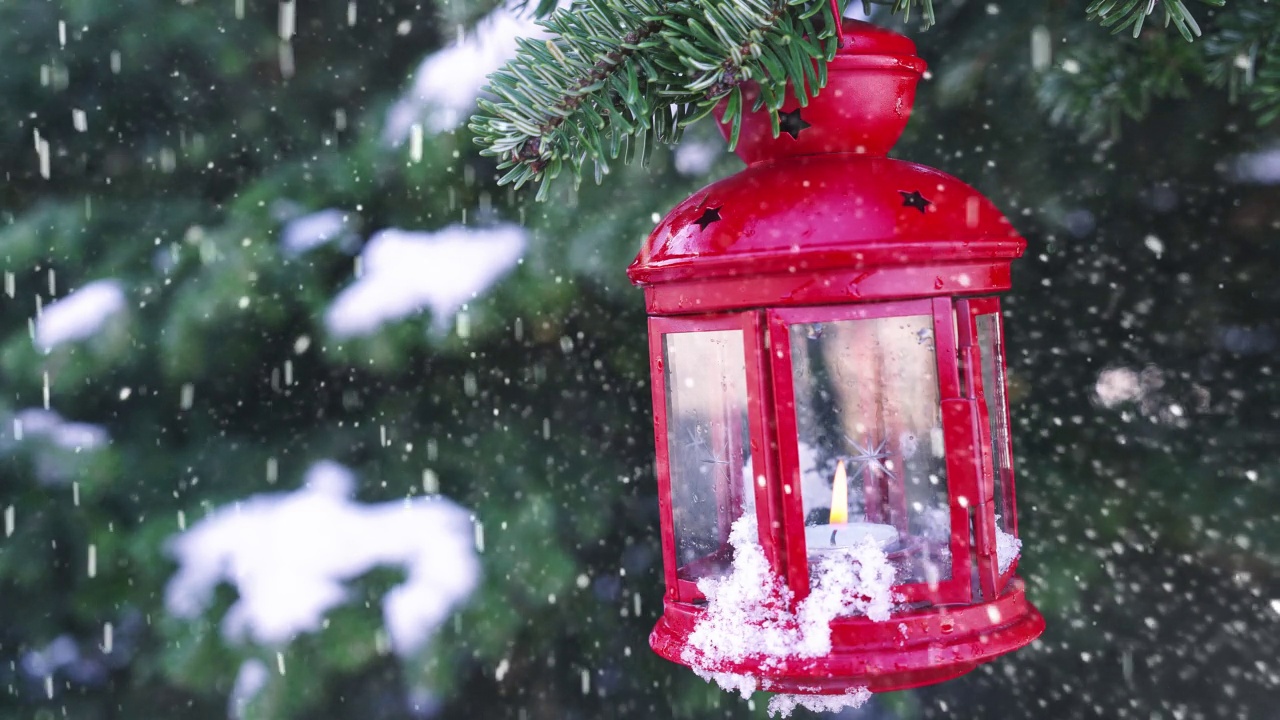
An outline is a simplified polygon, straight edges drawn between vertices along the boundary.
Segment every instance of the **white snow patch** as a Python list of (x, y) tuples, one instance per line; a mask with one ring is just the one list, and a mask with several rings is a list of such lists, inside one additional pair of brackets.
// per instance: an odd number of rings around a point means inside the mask
[(88, 338), (96, 334), (110, 318), (124, 309), (126, 304), (125, 296), (121, 283), (113, 279), (104, 279), (91, 282), (61, 299), (45, 307), (36, 322), (35, 344), (47, 353), (59, 345)]
[(1275, 184), (1280, 183), (1280, 147), (1275, 147), (1268, 149), (1244, 154), (1237, 157), (1229, 166), (1227, 173), (1235, 182), (1265, 184)]
[(675, 150), (674, 159), (675, 168), (680, 174), (688, 176), (698, 176), (706, 174), (717, 160), (723, 155), (725, 146), (723, 142), (714, 142), (707, 139), (686, 136)]
[(1104, 370), (1099, 374), (1095, 387), (1095, 392), (1102, 405), (1109, 408), (1124, 402), (1141, 398), (1143, 394), (1143, 389), (1139, 374), (1130, 368), (1112, 368)]
[(304, 632), (319, 630), (325, 614), (348, 598), (343, 583), (380, 566), (401, 566), (408, 576), (404, 583), (392, 589), (383, 599), (384, 621), (394, 649), (403, 656), (416, 652), (446, 618), (450, 610), (469, 595), (478, 581), (479, 567), (472, 545), (473, 527), (465, 511), (439, 496), (365, 506), (350, 501), (355, 479), (350, 470), (332, 461), (320, 461), (308, 471), (303, 488), (291, 493), (257, 495), (214, 512), (187, 531), (170, 539), (168, 549), (181, 566), (166, 588), (166, 608), (177, 617), (194, 618), (208, 607), (215, 586), (224, 581), (234, 584), (240, 596), (222, 622), (223, 636), (234, 642), (252, 641), (277, 646)]
[(700, 579), (698, 586), (709, 602), (689, 638), (689, 645), (681, 658), (703, 677), (717, 681), (725, 690), (743, 692), (740, 676), (723, 674), (724, 666), (751, 657), (765, 657), (765, 666), (788, 657), (819, 657), (831, 651), (830, 621), (840, 616), (865, 615), (878, 623), (889, 619), (893, 601), (894, 568), (878, 544), (869, 539), (843, 553), (824, 556), (812, 569), (810, 596), (801, 601), (793, 614), (789, 609), (793, 596), (780, 577), (773, 573), (757, 540), (755, 514), (745, 514), (732, 525), (729, 541), (735, 552), (732, 570), (726, 577)]
[(269, 671), (267, 665), (261, 660), (254, 657), (243, 662), (238, 671), (228, 702), (228, 716), (234, 720), (239, 720), (246, 716), (246, 707), (258, 694), (265, 687), (269, 677)]
[(43, 439), (62, 449), (73, 451), (90, 450), (106, 445), (109, 441), (109, 435), (105, 429), (98, 425), (68, 421), (55, 411), (38, 408), (29, 408), (17, 412), (13, 418), (13, 433), (15, 439)]
[(42, 649), (28, 651), (23, 654), (21, 660), (21, 665), (27, 676), (37, 680), (52, 676), (59, 671), (72, 665), (81, 659), (81, 654), (78, 646), (74, 639), (69, 635), (64, 634), (57, 637)]
[(1019, 555), (1022, 544), (1018, 538), (1011, 534), (1004, 531), (997, 526), (997, 546), (996, 550), (998, 567), (1001, 574), (1005, 573)]
[(768, 712), (771, 718), (777, 715), (787, 719), (797, 707), (803, 707), (814, 712), (837, 712), (847, 708), (861, 708), (870, 698), (872, 694), (865, 686), (848, 690), (844, 694), (834, 695), (794, 695), (784, 694), (776, 695), (769, 701)]
[(281, 245), (287, 255), (297, 256), (334, 240), (352, 236), (349, 213), (342, 210), (330, 208), (294, 217), (286, 222), (281, 233)]
[(742, 674), (708, 672), (696, 666), (692, 668), (696, 675), (705, 681), (714, 683), (727, 692), (738, 692), (743, 699), (749, 699), (752, 694), (758, 690), (759, 686), (758, 679), (753, 676)]
[(517, 38), (542, 39), (547, 33), (530, 18), (522, 17), (500, 6), (477, 24), (474, 34), (460, 38), (449, 46), (428, 56), (418, 67), (412, 87), (390, 107), (383, 135), (384, 142), (397, 147), (406, 141), (414, 124), (420, 123), (432, 134), (452, 130), (464, 123), (489, 75), (498, 70), (517, 53)]
[(387, 322), (403, 318), (426, 308), (431, 308), (436, 331), (443, 331), (456, 312), (467, 302), (488, 288), (517, 263), (526, 246), (526, 232), (516, 225), (501, 225), (479, 230), (454, 226), (435, 232), (417, 232), (395, 229), (380, 230), (368, 243), (361, 254), (363, 275), (340, 293), (325, 312), (325, 323), (331, 333), (338, 338), (369, 335)]

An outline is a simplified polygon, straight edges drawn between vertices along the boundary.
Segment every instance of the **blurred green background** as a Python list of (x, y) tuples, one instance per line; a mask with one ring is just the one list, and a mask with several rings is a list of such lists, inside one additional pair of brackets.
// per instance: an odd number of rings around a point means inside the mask
[[(615, 167), (603, 186), (559, 187), (547, 204), (496, 185), (492, 161), (480, 158), (465, 127), (413, 90), (422, 60), (473, 33), (501, 36), (516, 21), (491, 19), (487, 1), (0, 0), (0, 308), (0, 507), (0, 718), (150, 718), (730, 718), (763, 716), (763, 704), (724, 694), (646, 648), (662, 595), (643, 299), (623, 271), (656, 219), (697, 188), (740, 167), (708, 125), (693, 128), (678, 150), (658, 150), (649, 167)], [(943, 686), (879, 697), (849, 718), (1270, 718), (1280, 699), (1280, 384), (1274, 370), (1280, 334), (1280, 134), (1206, 82), (1212, 46), (1149, 30), (1138, 40), (1111, 39), (1070, 2), (941, 3), (936, 28), (905, 27), (932, 68), (897, 156), (933, 165), (973, 184), (1005, 210), (1030, 243), (1006, 302), (1023, 556), (1021, 570), (1049, 628), (1035, 645)], [(258, 494), (295, 491), (314, 464), (328, 458), (353, 469), (360, 503), (417, 501), (435, 491), (455, 501), (483, 527), (480, 583), (422, 650), (390, 652), (383, 629), (382, 596), (406, 576), (394, 567), (360, 573), (325, 626), (278, 644), (227, 639), (221, 626), (238, 593), (226, 582), (194, 619), (173, 614), (165, 593), (179, 565), (167, 544), (182, 528)], [(325, 314), (375, 258), (360, 251), (379, 231), (467, 229), (478, 237), (514, 223), (525, 230), (522, 260), (504, 265), (494, 286), (357, 332), (336, 332)], [(59, 301), (100, 280), (109, 317), (75, 340), (40, 342), (40, 318)], [(421, 271), (421, 284), (451, 286), (448, 263), (492, 262), (460, 251)], [(246, 667), (261, 668), (251, 693), (234, 687)], [(418, 273), (410, 266), (393, 277), (412, 286)], [(316, 247), (289, 246), (291, 230)]]

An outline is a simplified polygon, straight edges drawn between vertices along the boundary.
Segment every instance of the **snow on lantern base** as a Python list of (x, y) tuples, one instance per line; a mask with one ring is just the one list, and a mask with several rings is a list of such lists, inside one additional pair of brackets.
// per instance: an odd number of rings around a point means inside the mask
[[(771, 709), (781, 713), (798, 707), (838, 709), (859, 704), (862, 693), (891, 692), (954, 679), (999, 656), (1026, 645), (1043, 631), (1044, 620), (1026, 598), (1022, 581), (1012, 576), (998, 596), (962, 605), (908, 605), (894, 590), (895, 569), (883, 550), (871, 541), (849, 548), (849, 553), (810, 561), (810, 594), (798, 603), (787, 585), (771, 568), (757, 537), (753, 512), (732, 525), (729, 539), (735, 555), (726, 575), (700, 580), (696, 587), (706, 602), (665, 599), (663, 615), (650, 636), (650, 645), (661, 657), (688, 666), (705, 680), (747, 697), (757, 691), (780, 693)], [(1017, 543), (1006, 546), (1003, 561), (1016, 561)]]
[[(869, 538), (838, 553), (827, 554), (812, 566), (812, 592), (792, 610), (792, 593), (771, 569), (756, 536), (755, 516), (748, 514), (734, 522), (729, 540), (735, 552), (730, 574), (717, 578), (704, 578), (697, 585), (708, 601), (680, 656), (702, 679), (716, 682), (722, 689), (748, 697), (760, 687), (756, 677), (724, 671), (726, 667), (754, 658), (764, 670), (781, 669), (788, 659), (819, 658), (832, 652), (831, 623), (836, 617), (861, 615), (879, 623), (888, 620), (895, 601), (892, 589), (896, 572), (878, 543)], [(865, 688), (855, 688), (842, 695), (816, 699), (805, 696), (779, 696), (770, 705), (770, 713), (780, 712), (785, 717), (799, 704), (811, 709), (836, 709), (861, 705), (870, 694)]]

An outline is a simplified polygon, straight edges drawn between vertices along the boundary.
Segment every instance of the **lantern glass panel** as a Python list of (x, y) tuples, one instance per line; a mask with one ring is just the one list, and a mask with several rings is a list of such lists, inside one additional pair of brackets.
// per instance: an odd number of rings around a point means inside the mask
[(1009, 499), (1006, 494), (1012, 486), (1012, 457), (1006, 393), (1006, 379), (1003, 358), (1003, 345), (999, 317), (995, 314), (983, 314), (976, 317), (977, 338), (981, 357), (982, 381), (992, 447), (995, 509), (998, 525), (1002, 531), (1013, 534), (1012, 517), (1008, 507)]
[(936, 582), (951, 577), (950, 539), (951, 534), (933, 316), (921, 315), (796, 324), (789, 327), (807, 553), (811, 563), (838, 546), (856, 543), (868, 535), (882, 546), (897, 570), (897, 583)]
[(728, 542), (731, 525), (744, 511), (744, 466), (749, 467), (749, 423), (744, 338), (740, 329), (664, 334), (664, 359), (667, 405), (667, 443), (674, 532), (679, 578), (689, 580), (726, 574), (732, 562), (732, 549)]

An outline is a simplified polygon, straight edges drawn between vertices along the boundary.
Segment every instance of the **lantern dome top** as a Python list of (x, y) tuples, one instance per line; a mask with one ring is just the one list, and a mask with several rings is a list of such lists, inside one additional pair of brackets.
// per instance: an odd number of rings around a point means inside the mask
[[(1008, 263), (1023, 254), (1026, 244), (999, 210), (976, 190), (949, 175), (925, 166), (884, 157), (906, 127), (923, 64), (910, 39), (863, 22), (845, 21), (845, 44), (829, 66), (829, 83), (804, 107), (792, 96), (782, 108), (782, 132), (774, 139), (766, 111), (744, 112), (736, 153), (749, 164), (745, 170), (712, 184), (682, 202), (655, 227), (627, 273), (634, 283), (651, 286), (695, 280), (861, 270), (890, 267), (986, 263), (1003, 264), (1006, 284)], [(962, 292), (941, 276), (931, 295)], [(744, 86), (744, 106), (754, 103), (754, 86)], [(974, 287), (969, 292), (997, 289)]]

